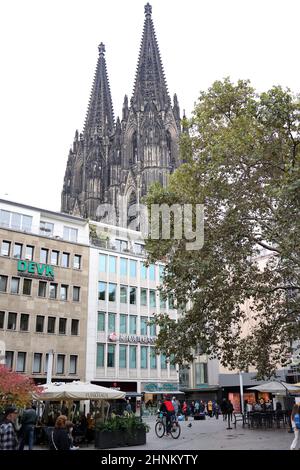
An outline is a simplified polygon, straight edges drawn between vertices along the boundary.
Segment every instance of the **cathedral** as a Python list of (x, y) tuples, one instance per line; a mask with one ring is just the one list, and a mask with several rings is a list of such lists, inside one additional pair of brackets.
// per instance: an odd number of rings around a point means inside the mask
[(107, 70), (104, 43), (99, 44), (99, 53), (94, 80), (84, 127), (82, 134), (76, 131), (73, 145), (69, 152), (62, 191), (61, 204), (62, 212), (101, 221), (100, 205), (111, 204), (116, 208), (117, 224), (125, 226), (129, 220), (120, 220), (120, 207), (127, 208), (134, 204), (138, 205), (154, 182), (158, 182), (165, 187), (168, 183), (168, 176), (180, 165), (179, 138), (181, 131), (181, 121), (178, 100), (175, 93), (172, 104), (168, 91), (152, 18), (152, 7), (148, 2), (145, 8), (145, 19), (133, 92), (130, 102), (126, 94), (123, 101), (122, 117), (115, 120)]

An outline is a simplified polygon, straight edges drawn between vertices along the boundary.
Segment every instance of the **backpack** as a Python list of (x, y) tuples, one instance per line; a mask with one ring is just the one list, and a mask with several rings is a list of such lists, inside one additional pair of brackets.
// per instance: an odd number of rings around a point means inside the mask
[(295, 414), (294, 418), (294, 422), (297, 429), (300, 429), (300, 416), (297, 412), (297, 414)]

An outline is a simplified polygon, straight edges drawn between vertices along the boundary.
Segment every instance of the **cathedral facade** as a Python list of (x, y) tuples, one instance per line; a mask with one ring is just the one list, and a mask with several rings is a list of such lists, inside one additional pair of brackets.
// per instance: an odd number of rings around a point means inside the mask
[(121, 118), (114, 119), (113, 109), (105, 56), (105, 47), (102, 42), (99, 46), (99, 55), (86, 118), (82, 134), (76, 131), (73, 145), (69, 152), (61, 199), (61, 211), (93, 220), (101, 220), (104, 212), (98, 209), (105, 204), (114, 205), (117, 216), (116, 223), (126, 227), (128, 220), (121, 219), (120, 212), (134, 204), (138, 205), (154, 182), (159, 182), (165, 187), (168, 183), (169, 175), (180, 165), (179, 138), (181, 131), (180, 111), (176, 93), (171, 103), (167, 87), (152, 18), (152, 7), (148, 3), (145, 7), (145, 19), (133, 93), (129, 103), (127, 95), (125, 95)]

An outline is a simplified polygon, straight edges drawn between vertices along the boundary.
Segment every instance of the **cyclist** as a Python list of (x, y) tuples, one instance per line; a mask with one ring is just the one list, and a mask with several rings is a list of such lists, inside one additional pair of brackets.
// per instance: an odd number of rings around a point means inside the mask
[(167, 435), (170, 433), (171, 429), (171, 422), (173, 417), (175, 417), (175, 412), (173, 404), (169, 395), (165, 395), (167, 396), (164, 396), (164, 400), (160, 407), (160, 411), (165, 413), (166, 415), (166, 427)]

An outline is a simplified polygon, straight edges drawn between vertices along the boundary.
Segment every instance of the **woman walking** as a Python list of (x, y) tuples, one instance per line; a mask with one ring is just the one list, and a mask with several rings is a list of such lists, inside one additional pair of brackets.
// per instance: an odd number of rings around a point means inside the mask
[(295, 450), (297, 446), (299, 437), (299, 428), (297, 427), (297, 423), (299, 427), (300, 421), (299, 410), (299, 406), (298, 404), (294, 404), (291, 415), (291, 423), (294, 433), (294, 439), (290, 447), (290, 450)]

